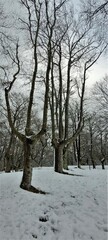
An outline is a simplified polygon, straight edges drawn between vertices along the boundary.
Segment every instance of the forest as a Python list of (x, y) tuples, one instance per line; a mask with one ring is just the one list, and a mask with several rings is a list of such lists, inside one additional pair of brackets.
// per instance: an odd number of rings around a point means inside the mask
[(93, 84), (91, 88), (87, 87), (87, 82), (90, 76), (90, 72), (92, 68), (103, 55), (107, 57), (108, 39), (108, 31), (106, 31), (108, 24), (108, 1), (81, 1), (77, 7), (71, 0), (19, 0), (11, 12), (6, 8), (5, 3), (0, 5), (0, 53), (1, 57), (0, 66), (0, 171), (10, 172), (22, 170), (23, 174), (20, 187), (25, 190), (42, 193), (41, 191), (32, 186), (32, 171), (33, 167), (54, 166), (54, 171), (63, 174), (64, 170), (68, 170), (68, 165), (75, 165), (79, 168), (86, 165), (94, 169), (100, 164), (103, 170), (108, 163), (108, 72), (103, 77)]

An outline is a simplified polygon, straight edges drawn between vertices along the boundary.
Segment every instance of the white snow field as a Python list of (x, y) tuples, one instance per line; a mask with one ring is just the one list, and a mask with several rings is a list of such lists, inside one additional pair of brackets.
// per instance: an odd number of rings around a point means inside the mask
[(53, 171), (53, 168), (49, 168), (33, 169), (33, 186), (37, 187), (49, 193), (45, 195), (28, 192), (18, 188), (22, 177), (22, 172), (0, 173), (0, 240), (31, 240), (35, 239), (42, 240), (108, 240), (108, 207), (107, 203), (108, 197), (108, 170), (102, 170), (98, 166), (96, 170), (86, 168), (82, 170), (72, 167), (70, 173), (75, 174), (83, 176), (74, 176), (58, 174)]

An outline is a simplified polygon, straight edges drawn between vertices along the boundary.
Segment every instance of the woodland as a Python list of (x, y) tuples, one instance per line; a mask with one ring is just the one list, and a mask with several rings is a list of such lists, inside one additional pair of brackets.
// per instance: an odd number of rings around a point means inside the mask
[(101, 79), (94, 83), (91, 88), (87, 88), (87, 82), (92, 68), (103, 55), (107, 57), (108, 41), (108, 11), (108, 0), (101, 1), (87, 0), (80, 1), (78, 5), (74, 5), (71, 0), (18, 0), (13, 12), (5, 8), (5, 3), (0, 5), (0, 53), (1, 57), (0, 66), (0, 171), (10, 172), (22, 170), (23, 174), (20, 185), (22, 189), (38, 193), (45, 193), (32, 186), (32, 171), (33, 167), (54, 166), (54, 171), (58, 173), (64, 174), (70, 165), (76, 165), (81, 169), (84, 164), (95, 169), (97, 165), (101, 165), (103, 170), (108, 163), (108, 73)]

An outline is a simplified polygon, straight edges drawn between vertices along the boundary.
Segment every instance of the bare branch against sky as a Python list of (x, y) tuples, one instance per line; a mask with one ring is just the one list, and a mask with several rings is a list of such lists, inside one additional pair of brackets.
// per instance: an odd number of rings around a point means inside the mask
[[(108, 53), (105, 53), (107, 54), (101, 56), (101, 57), (94, 65), (90, 70), (88, 76), (88, 86), (90, 86), (95, 82), (101, 79), (106, 75), (104, 74), (108, 74)], [(6, 13), (9, 17), (10, 21), (10, 23), (14, 25), (15, 18), (17, 14), (19, 15), (22, 10), (21, 5), (20, 5), (18, 0), (9, 0), (4, 2), (4, 0), (1, 0), (0, 3), (0, 4), (4, 6), (4, 9)], [(83, 1), (81, 0), (75, 0), (77, 1), (73, 1), (73, 3), (75, 10), (78, 9), (80, 9), (80, 7), (79, 3)], [(102, 3), (105, 1), (101, 1)]]

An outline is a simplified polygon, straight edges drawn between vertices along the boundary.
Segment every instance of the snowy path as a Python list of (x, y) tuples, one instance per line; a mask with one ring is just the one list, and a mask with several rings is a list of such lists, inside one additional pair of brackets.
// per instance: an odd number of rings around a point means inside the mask
[(41, 169), (34, 169), (33, 176), (33, 185), (50, 193), (46, 195), (38, 195), (21, 190), (19, 186), (21, 179), (22, 173), (14, 173), (6, 174), (4, 173), (0, 174), (0, 240), (31, 240), (35, 239), (42, 240), (107, 240), (108, 229), (107, 214), (107, 198), (108, 200), (107, 181), (108, 176), (107, 170), (82, 170), (74, 169), (72, 173), (84, 175), (82, 177), (62, 175), (53, 172), (53, 168), (43, 168)]

